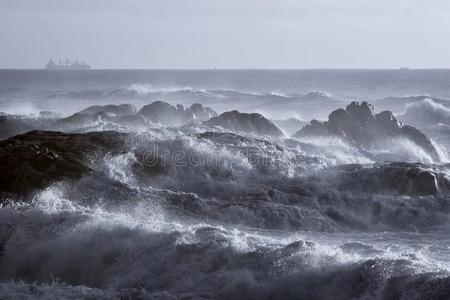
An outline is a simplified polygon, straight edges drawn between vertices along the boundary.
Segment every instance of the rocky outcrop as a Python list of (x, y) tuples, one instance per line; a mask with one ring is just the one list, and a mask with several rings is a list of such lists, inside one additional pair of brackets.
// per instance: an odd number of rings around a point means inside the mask
[(200, 104), (196, 103), (190, 106), (190, 108), (186, 109), (186, 113), (194, 120), (199, 122), (203, 122), (208, 120), (218, 115), (214, 110), (208, 107), (204, 107)]
[(259, 135), (264, 135), (276, 137), (280, 137), (284, 135), (281, 130), (271, 121), (267, 119), (263, 116), (261, 114), (255, 113), (250, 114), (246, 113), (242, 113), (235, 110), (234, 111), (226, 112), (216, 117), (212, 118), (208, 121), (203, 124), (213, 126), (218, 126), (231, 131), (239, 133), (243, 133)]
[(205, 121), (212, 117), (218, 114), (213, 110), (211, 108), (205, 107), (198, 103), (194, 104), (189, 108), (185, 109), (183, 105), (174, 106), (168, 103), (160, 101), (157, 101), (143, 107), (139, 112), (139, 114), (146, 118), (150, 120), (151, 122), (169, 126), (180, 126), (185, 125), (191, 123), (197, 123)]
[(78, 113), (78, 114), (83, 115), (94, 115), (100, 113), (108, 114), (108, 115), (112, 117), (119, 116), (123, 116), (135, 114), (137, 110), (136, 109), (133, 105), (129, 104), (122, 104), (120, 105), (106, 105), (102, 106), (98, 105), (91, 106), (79, 112)]
[(138, 113), (135, 107), (129, 104), (117, 105), (92, 106), (85, 109), (68, 117), (57, 120), (52, 125), (51, 130), (76, 132), (90, 127), (94, 128), (99, 125), (103, 126), (108, 124), (126, 126), (124, 127), (138, 129), (148, 127), (151, 123), (155, 123), (167, 126), (180, 126), (193, 123), (200, 123), (218, 115), (212, 108), (204, 107), (200, 104), (194, 104), (190, 107), (186, 109), (181, 105), (174, 106), (168, 103), (160, 101), (157, 101), (143, 107)]
[(360, 103), (353, 102), (344, 109), (339, 109), (331, 113), (326, 122), (321, 122), (314, 120), (295, 134), (295, 137), (322, 136), (338, 136), (359, 147), (366, 149), (376, 148), (381, 144), (386, 144), (394, 142), (396, 138), (402, 138), (407, 139), (413, 142), (431, 156), (434, 161), (440, 161), (441, 159), (437, 149), (428, 137), (417, 129), (410, 126), (404, 125), (395, 118), (392, 112), (386, 111), (376, 114), (372, 105), (365, 102)]
[(75, 131), (86, 128), (93, 127), (105, 121), (112, 121), (114, 117), (111, 115), (104, 112), (100, 112), (93, 114), (86, 114), (76, 113), (68, 117), (58, 120), (52, 124), (52, 130), (61, 131)]
[(97, 132), (82, 134), (68, 134), (59, 132), (39, 131), (32, 131), (25, 134), (10, 138), (0, 143), (0, 171), (2, 178), (0, 182), (0, 199), (5, 199), (8, 195), (25, 196), (36, 189), (42, 188), (58, 180), (71, 179), (76, 179), (91, 171), (85, 160), (86, 156), (95, 152), (120, 152), (124, 145), (125, 134), (114, 132)]
[(377, 164), (368, 166), (356, 164), (338, 166), (328, 170), (317, 179), (322, 185), (324, 182), (320, 180), (326, 180), (327, 186), (335, 186), (336, 190), (368, 193), (387, 194), (398, 194), (416, 196), (422, 196), (437, 195), (441, 193), (447, 194), (450, 187), (450, 182), (446, 179), (447, 167), (443, 166), (426, 165), (417, 163), (388, 163), (386, 164)]

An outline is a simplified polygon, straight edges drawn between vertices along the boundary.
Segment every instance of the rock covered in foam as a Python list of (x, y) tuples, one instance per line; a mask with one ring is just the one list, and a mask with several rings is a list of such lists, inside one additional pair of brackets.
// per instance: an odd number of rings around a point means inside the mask
[(213, 126), (219, 126), (232, 131), (258, 135), (266, 135), (270, 136), (279, 137), (283, 136), (282, 131), (272, 122), (260, 114), (256, 113), (251, 113), (251, 114), (239, 112), (235, 110), (233, 111), (225, 112), (218, 116), (210, 119), (209, 121), (205, 122), (206, 125)]
[(395, 118), (392, 112), (386, 111), (376, 114), (372, 105), (365, 102), (360, 103), (353, 102), (344, 109), (339, 109), (329, 114), (328, 121), (322, 122), (314, 120), (295, 134), (295, 137), (320, 136), (337, 136), (345, 139), (353, 144), (366, 149), (377, 148), (378, 145), (383, 144), (395, 143), (395, 138), (404, 138), (413, 142), (424, 151), (431, 156), (434, 161), (440, 161), (441, 159), (438, 150), (427, 136), (417, 129), (411, 126), (404, 125)]
[(157, 101), (152, 103), (141, 108), (139, 114), (150, 120), (150, 121), (154, 123), (158, 123), (163, 125), (176, 126), (180, 126), (191, 123), (202, 122), (207, 120), (217, 115), (215, 111), (208, 107), (204, 107), (200, 104), (197, 103), (186, 109), (181, 105), (174, 106), (168, 103), (161, 101)]
[(0, 172), (2, 176), (0, 183), (0, 194), (7, 195), (11, 194), (24, 196), (36, 189), (42, 188), (56, 181), (66, 179), (76, 179), (89, 172), (90, 168), (85, 161), (86, 155), (93, 152), (108, 152), (120, 151), (124, 143), (125, 134), (114, 132), (95, 132), (84, 134), (68, 134), (59, 132), (39, 131), (32, 131), (25, 134), (10, 138), (0, 143)]

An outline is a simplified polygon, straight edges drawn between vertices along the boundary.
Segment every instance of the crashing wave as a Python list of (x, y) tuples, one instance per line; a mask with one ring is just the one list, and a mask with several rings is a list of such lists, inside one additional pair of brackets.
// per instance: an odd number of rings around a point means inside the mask
[(407, 122), (416, 126), (423, 127), (428, 127), (435, 126), (438, 124), (443, 124), (450, 125), (450, 108), (447, 107), (440, 103), (435, 103), (431, 98), (426, 98), (426, 99), (407, 105), (405, 112), (398, 117), (403, 121)]
[[(145, 109), (148, 114), (120, 112), (116, 106), (95, 106), (84, 113), (60, 120), (46, 119), (44, 125), (56, 127), (59, 121), (75, 121), (70, 131), (97, 131), (72, 134), (60, 132), (32, 131), (0, 142), (0, 286), (0, 299), (20, 294), (25, 297), (118, 299), (129, 298), (225, 298), (292, 299), (312, 297), (342, 299), (377, 298), (396, 299), (449, 298), (448, 231), (450, 227), (450, 207), (447, 200), (450, 184), (449, 165), (386, 162), (400, 153), (410, 161), (433, 160), (429, 151), (404, 135), (384, 140), (383, 147), (370, 151), (361, 145), (368, 122), (376, 122), (376, 129), (405, 128), (390, 113), (372, 114), (373, 110), (356, 105), (347, 111), (349, 123), (335, 118), (332, 129), (340, 133), (296, 138), (270, 138), (269, 133), (281, 133), (273, 123), (261, 116), (233, 112), (233, 118), (221, 116), (209, 120), (222, 120), (220, 126), (199, 123), (214, 113), (199, 104), (182, 109), (166, 103)], [(105, 131), (115, 125), (124, 128), (124, 133)], [(168, 126), (155, 124), (160, 117)]]

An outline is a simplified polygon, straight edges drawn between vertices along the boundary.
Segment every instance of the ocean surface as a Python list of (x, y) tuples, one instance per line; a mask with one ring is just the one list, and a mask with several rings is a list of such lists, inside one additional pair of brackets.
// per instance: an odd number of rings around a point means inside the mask
[[(226, 111), (257, 112), (279, 125), (285, 136), (272, 138), (210, 130), (203, 125), (165, 126), (158, 124), (138, 129), (100, 121), (73, 128), (69, 132), (98, 132), (113, 130), (130, 134), (130, 148), (168, 154), (167, 170), (151, 177), (135, 172), (132, 166), (139, 159), (133, 151), (86, 158), (86, 162), (93, 171), (77, 180), (60, 180), (33, 192), (30, 201), (6, 198), (0, 209), (0, 299), (77, 299), (81, 298), (96, 299), (450, 299), (450, 195), (446, 184), (450, 177), (448, 154), (450, 147), (450, 70), (135, 70), (46, 71), (42, 70), (0, 70), (0, 113), (22, 119), (40, 119), (43, 111), (65, 118), (89, 106), (130, 103), (138, 109), (157, 100), (188, 106), (199, 103), (221, 113)], [(418, 129), (430, 137), (439, 152), (438, 160), (420, 150), (412, 143), (401, 140), (391, 141), (376, 152), (366, 151), (339, 139), (298, 139), (294, 134), (313, 119), (326, 120), (332, 111), (345, 107), (352, 101), (368, 101), (378, 113), (388, 109), (399, 120)], [(438, 194), (418, 195), (392, 189), (390, 181), (398, 179), (386, 166), (393, 162), (437, 174)]]

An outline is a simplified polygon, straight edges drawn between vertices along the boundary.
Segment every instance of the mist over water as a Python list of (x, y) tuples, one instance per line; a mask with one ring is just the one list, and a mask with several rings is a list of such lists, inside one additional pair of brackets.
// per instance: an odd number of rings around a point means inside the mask
[[(68, 156), (66, 172), (82, 170), (81, 176), (62, 176), (19, 196), (1, 190), (0, 227), (0, 298), (183, 299), (425, 299), (445, 299), (450, 297), (450, 201), (450, 169), (448, 163), (450, 116), (449, 71), (245, 71), (105, 71), (84, 72), (0, 71), (0, 97), (1, 125), (0, 159), (11, 163), (9, 149), (17, 146), (17, 152), (37, 151), (44, 163), (49, 156), (55, 167)], [(329, 114), (347, 106), (354, 100), (371, 102), (376, 113), (389, 109), (394, 114), (368, 115), (356, 133), (344, 122), (337, 124)], [(54, 130), (81, 135), (67, 146), (64, 141), (70, 138), (34, 132), (17, 137), (12, 136), (35, 129)], [(387, 117), (389, 130), (403, 130), (395, 118), (426, 134), (427, 138), (408, 127), (403, 135), (391, 137), (380, 130)], [(220, 113), (235, 110), (263, 115), (249, 115), (237, 126), (244, 116), (233, 113), (227, 123), (206, 106)], [(316, 128), (345, 128), (345, 134), (317, 135)], [(300, 130), (313, 119), (329, 120), (311, 128), (308, 135)], [(85, 110), (88, 106), (129, 103), (133, 106), (95, 107)], [(184, 107), (161, 104), (140, 109), (157, 100)], [(360, 132), (373, 134), (374, 140), (366, 141)], [(76, 154), (79, 147), (83, 153), (80, 167)], [(23, 173), (23, 184), (33, 182)], [(121, 147), (115, 148), (116, 139), (121, 141)], [(210, 122), (214, 117), (220, 125)]]

